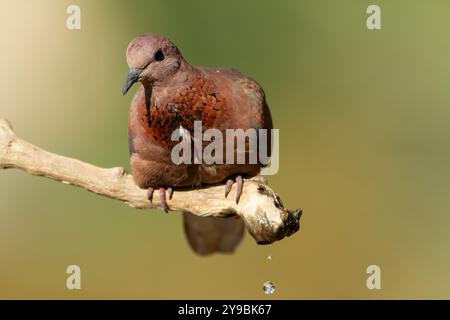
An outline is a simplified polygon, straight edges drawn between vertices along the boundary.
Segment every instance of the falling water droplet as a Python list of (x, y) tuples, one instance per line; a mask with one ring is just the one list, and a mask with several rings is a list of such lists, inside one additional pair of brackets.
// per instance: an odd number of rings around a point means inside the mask
[(268, 261), (272, 261), (272, 256), (270, 255), (268, 255), (267, 259)]
[(263, 284), (263, 289), (266, 295), (267, 294), (273, 294), (275, 292), (275, 288), (274, 284), (270, 281), (268, 281)]

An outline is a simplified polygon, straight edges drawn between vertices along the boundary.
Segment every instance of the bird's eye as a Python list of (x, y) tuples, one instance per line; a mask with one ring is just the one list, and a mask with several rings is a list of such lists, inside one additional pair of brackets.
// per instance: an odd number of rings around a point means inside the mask
[(160, 61), (164, 60), (165, 57), (164, 54), (160, 48), (155, 54), (154, 56), (154, 60), (156, 61)]

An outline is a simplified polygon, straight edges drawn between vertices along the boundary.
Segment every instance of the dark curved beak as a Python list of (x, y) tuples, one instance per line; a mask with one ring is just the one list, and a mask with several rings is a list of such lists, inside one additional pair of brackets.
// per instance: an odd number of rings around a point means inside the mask
[(123, 95), (125, 95), (135, 82), (137, 82), (142, 71), (142, 69), (131, 69), (129, 72), (126, 80), (122, 90)]

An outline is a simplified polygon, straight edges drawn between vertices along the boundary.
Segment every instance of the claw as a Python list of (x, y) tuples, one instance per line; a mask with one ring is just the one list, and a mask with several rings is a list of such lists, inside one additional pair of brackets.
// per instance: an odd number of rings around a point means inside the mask
[(163, 209), (167, 214), (169, 210), (169, 209), (166, 198), (166, 189), (162, 187), (159, 188), (159, 193), (161, 205)]
[(244, 184), (242, 176), (240, 176), (240, 175), (236, 177), (237, 188), (236, 195), (236, 204), (239, 204), (239, 201), (242, 194), (243, 188), (243, 184)]
[(236, 198), (236, 204), (239, 204), (239, 201), (243, 191), (243, 186), (244, 182), (242, 176), (240, 175), (238, 175), (234, 182), (232, 179), (228, 179), (226, 183), (225, 190), (225, 197), (226, 199), (231, 190), (234, 183), (235, 181), (237, 185)]
[(150, 187), (147, 190), (147, 197), (150, 202), (151, 204), (153, 199), (154, 188)]
[(172, 200), (173, 195), (174, 191), (173, 188), (169, 187), (167, 190), (169, 196), (169, 200)]
[(225, 192), (225, 197), (226, 199), (228, 195), (231, 190), (232, 186), (234, 182), (232, 179), (228, 179), (226, 183)]

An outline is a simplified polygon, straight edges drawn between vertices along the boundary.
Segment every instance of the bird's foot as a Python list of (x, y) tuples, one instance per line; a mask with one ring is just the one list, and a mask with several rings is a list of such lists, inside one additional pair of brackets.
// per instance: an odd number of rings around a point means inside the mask
[(239, 204), (239, 201), (242, 194), (244, 181), (241, 175), (237, 175), (239, 176), (236, 176), (235, 181), (232, 179), (228, 179), (226, 183), (225, 190), (225, 197), (226, 199), (228, 195), (232, 188), (232, 185), (236, 182), (237, 187), (236, 196), (236, 204)]
[[(167, 214), (169, 210), (169, 208), (167, 202), (166, 193), (167, 191), (169, 198), (169, 200), (171, 200), (173, 195), (173, 189), (169, 187), (169, 188), (160, 187), (159, 190), (159, 196), (161, 205), (163, 209)], [(147, 196), (149, 201), (152, 202), (153, 198), (153, 194), (155, 190), (155, 188), (151, 187), (149, 187), (147, 191)]]

